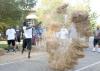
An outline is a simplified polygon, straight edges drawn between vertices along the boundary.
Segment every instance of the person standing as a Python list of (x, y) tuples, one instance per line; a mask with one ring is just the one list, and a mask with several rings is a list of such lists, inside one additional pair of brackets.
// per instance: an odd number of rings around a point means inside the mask
[[(94, 46), (93, 51), (96, 51), (96, 46), (99, 44), (100, 40), (100, 30), (98, 26), (96, 32), (95, 30), (94, 41)], [(100, 53), (100, 49), (98, 47), (99, 51)]]
[(10, 27), (6, 30), (7, 41), (8, 43), (8, 51), (12, 50), (15, 51), (15, 40), (16, 32), (14, 28)]
[(60, 43), (61, 47), (66, 47), (66, 43), (68, 43), (66, 41), (68, 40), (68, 36), (69, 32), (68, 33), (67, 27), (66, 29), (64, 25), (60, 30), (60, 31), (56, 33), (57, 38), (60, 39)]
[(42, 25), (41, 27), (42, 22), (39, 22), (39, 24), (35, 26), (36, 38), (36, 47), (41, 47), (41, 43), (43, 31)]
[(98, 47), (97, 50), (99, 53), (100, 51), (100, 47), (98, 46), (96, 45), (100, 45), (100, 28), (98, 26), (95, 32), (94, 39), (94, 46), (93, 51), (96, 51), (96, 47)]
[(16, 48), (19, 50), (21, 40), (20, 36), (21, 38), (21, 31), (18, 25), (16, 28)]
[(30, 58), (30, 56), (32, 45), (32, 25), (30, 23), (26, 22), (27, 23), (26, 26), (23, 27), (23, 32), (24, 32), (23, 34), (24, 38), (23, 44), (22, 55), (26, 47), (28, 50), (28, 58)]

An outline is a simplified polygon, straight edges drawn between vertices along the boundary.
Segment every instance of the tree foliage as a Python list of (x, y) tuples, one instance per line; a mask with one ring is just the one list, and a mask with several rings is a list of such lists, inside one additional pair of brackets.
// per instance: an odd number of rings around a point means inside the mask
[(0, 20), (2, 19), (9, 18), (13, 18), (11, 19), (16, 20), (20, 19), (21, 13), (21, 11), (18, 7), (15, 1), (13, 0), (0, 0)]
[[(42, 6), (37, 10), (37, 14), (39, 18), (39, 20), (43, 21), (43, 23), (44, 25), (54, 21), (57, 20), (58, 21), (62, 21), (62, 16), (61, 15), (57, 16), (57, 14), (53, 12), (56, 12), (57, 7), (61, 5), (62, 1), (63, 0), (42, 0), (41, 3), (42, 1)], [(59, 16), (60, 16), (60, 17), (59, 18)], [(49, 21), (51, 22), (48, 22)]]
[(38, 0), (18, 0), (16, 1), (21, 9), (25, 10), (29, 10), (35, 6), (37, 1)]
[[(22, 20), (26, 18), (25, 17), (29, 11), (25, 10), (24, 10), (27, 6), (28, 9), (32, 8), (35, 3), (34, 1), (36, 0), (0, 0), (0, 27), (2, 27), (6, 25), (10, 25), (15, 26), (20, 24), (21, 22), (22, 24)], [(1, 31), (3, 29), (1, 28), (0, 28)]]
[(17, 25), (18, 24), (22, 14), (22, 10), (20, 9), (15, 1), (16, 0), (0, 0), (0, 28), (1, 27), (3, 27), (2, 28), (1, 28), (0, 29), (1, 30), (3, 31), (3, 29), (1, 29), (4, 28), (4, 25), (6, 29), (7, 25), (12, 25), (10, 24), (15, 25)]

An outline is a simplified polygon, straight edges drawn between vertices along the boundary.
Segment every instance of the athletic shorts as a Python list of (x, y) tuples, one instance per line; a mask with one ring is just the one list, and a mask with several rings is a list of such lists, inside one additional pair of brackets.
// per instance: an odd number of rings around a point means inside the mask
[(98, 43), (100, 46), (100, 39), (94, 38), (94, 48)]
[(31, 50), (32, 46), (32, 39), (30, 38), (26, 39), (24, 39), (23, 42), (23, 48), (28, 48), (26, 49)]
[(8, 45), (12, 45), (15, 46), (15, 40), (7, 40), (8, 44)]
[(16, 39), (17, 42), (20, 42), (21, 41), (20, 36), (17, 36)]

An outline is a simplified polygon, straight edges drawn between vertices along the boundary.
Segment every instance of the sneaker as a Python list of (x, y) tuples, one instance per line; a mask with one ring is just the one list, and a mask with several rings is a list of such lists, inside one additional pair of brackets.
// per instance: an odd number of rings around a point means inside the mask
[(25, 48), (23, 48), (21, 52), (23, 54), (25, 50)]
[(28, 59), (30, 59), (30, 55), (28, 55)]
[(95, 52), (96, 50), (96, 48), (93, 48), (92, 51)]
[(30, 49), (28, 53), (28, 57), (30, 60), (30, 51), (31, 53)]

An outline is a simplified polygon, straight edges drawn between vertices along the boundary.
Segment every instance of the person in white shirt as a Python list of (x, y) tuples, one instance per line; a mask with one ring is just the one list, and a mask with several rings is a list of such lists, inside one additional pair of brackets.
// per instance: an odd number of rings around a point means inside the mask
[(22, 55), (25, 49), (26, 48), (27, 48), (29, 52), (28, 53), (28, 58), (30, 58), (30, 54), (32, 46), (32, 25), (28, 23), (27, 24), (27, 25), (23, 27), (23, 31), (24, 31), (23, 35), (24, 37), (23, 44)]
[(63, 47), (65, 47), (67, 42), (66, 42), (68, 39), (68, 33), (69, 35), (67, 28), (66, 29), (64, 25), (60, 30), (60, 31), (56, 33), (57, 38), (60, 39), (61, 45)]
[[(15, 50), (15, 41), (16, 33), (15, 29), (14, 29), (10, 27), (10, 29), (9, 27), (6, 31), (7, 40), (8, 44), (8, 52), (11, 48), (14, 52)], [(11, 45), (13, 46), (10, 46)]]

